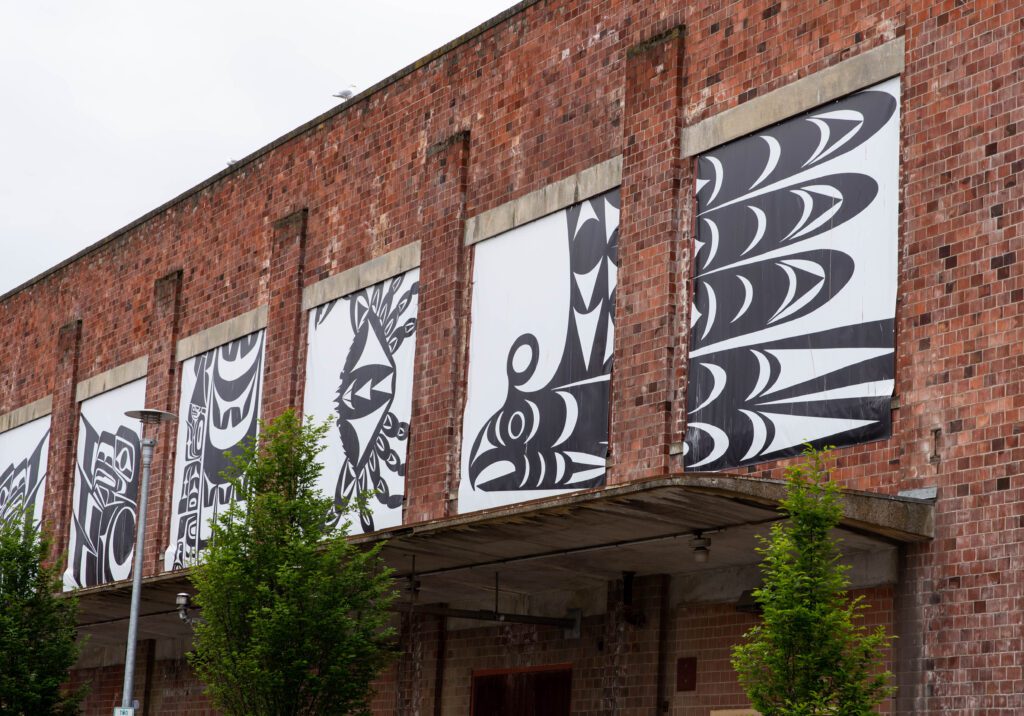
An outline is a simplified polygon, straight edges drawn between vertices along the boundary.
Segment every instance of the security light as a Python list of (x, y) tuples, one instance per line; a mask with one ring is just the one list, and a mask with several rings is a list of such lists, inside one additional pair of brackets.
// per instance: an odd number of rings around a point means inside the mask
[(698, 531), (694, 533), (694, 537), (691, 541), (691, 545), (695, 562), (700, 563), (706, 563), (709, 558), (711, 540)]

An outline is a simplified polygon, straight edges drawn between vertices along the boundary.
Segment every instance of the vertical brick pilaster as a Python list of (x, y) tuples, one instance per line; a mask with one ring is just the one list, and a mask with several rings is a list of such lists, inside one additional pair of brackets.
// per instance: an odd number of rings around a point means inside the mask
[[(178, 395), (180, 387), (176, 347), (179, 336), (181, 305), (182, 269), (177, 269), (154, 281), (152, 312), (147, 334), (149, 363), (146, 391), (146, 406), (176, 413), (179, 407)], [(155, 452), (148, 499), (147, 532), (144, 553), (144, 575), (156, 574), (161, 570), (163, 553), (169, 539), (169, 522), (172, 511), (173, 473), (178, 424), (174, 423), (161, 427)], [(178, 416), (182, 421), (187, 416)]]
[(662, 633), (662, 619), (671, 625), (667, 601), (670, 597), (667, 575), (651, 575), (640, 577), (624, 574), (623, 578), (608, 583), (608, 605), (605, 622), (600, 714), (607, 716), (616, 716), (620, 714), (652, 713), (659, 714), (664, 712), (657, 703), (661, 651), (668, 648), (669, 632)]
[(629, 49), (626, 61), (622, 193), (616, 321), (616, 338), (611, 429), (612, 461), (609, 482), (617, 483), (666, 473), (669, 465), (668, 455), (675, 388), (675, 356), (680, 344), (680, 261), (682, 257), (681, 200), (682, 165), (679, 146), (682, 113), (683, 61), (683, 27), (676, 27)]
[(156, 639), (145, 639), (138, 642), (136, 664), (136, 681), (135, 690), (141, 706), (141, 716), (153, 716), (158, 712), (150, 706), (153, 699), (155, 672)]
[(423, 667), (423, 647), (424, 615), (404, 612), (400, 617), (399, 638), (399, 653), (396, 672), (397, 686), (396, 690), (395, 713), (407, 716), (419, 716), (421, 712)]
[(454, 492), (457, 472), (461, 405), (464, 377), (463, 373), (468, 293), (468, 253), (464, 248), (465, 199), (469, 154), (469, 132), (461, 132), (430, 147), (426, 153), (422, 201), (422, 244), (416, 354), (404, 521), (410, 523), (446, 516), (448, 492)]
[(81, 319), (74, 319), (61, 327), (58, 331), (54, 377), (46, 492), (44, 498), (43, 523), (51, 528), (53, 541), (51, 558), (63, 567), (68, 542), (71, 521), (71, 502), (73, 494), (74, 469), (78, 411), (75, 398), (81, 342), (82, 324)]
[(269, 300), (266, 341), (266, 357), (261, 415), (266, 420), (275, 417), (290, 407), (296, 407), (301, 363), (305, 353), (304, 346), (305, 323), (302, 319), (301, 302), (308, 209), (300, 209), (274, 222), (270, 250)]
[(925, 602), (928, 596), (925, 591), (925, 582), (927, 545), (902, 545), (899, 549), (898, 582), (894, 590), (894, 607), (893, 624), (896, 638), (894, 666), (896, 691), (895, 705), (897, 714), (915, 714), (928, 712), (927, 689), (927, 671), (923, 657), (926, 631)]
[(623, 580), (608, 582), (607, 608), (604, 628), (602, 653), (603, 659), (600, 688), (601, 692), (599, 713), (605, 716), (615, 716), (622, 711), (625, 671), (625, 655), (628, 650), (628, 641), (627, 630), (629, 626), (626, 621), (626, 609), (623, 599)]

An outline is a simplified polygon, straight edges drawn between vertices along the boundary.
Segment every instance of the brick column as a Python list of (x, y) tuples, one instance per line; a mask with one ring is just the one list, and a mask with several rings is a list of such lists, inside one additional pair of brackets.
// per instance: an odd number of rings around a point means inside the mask
[(301, 303), (306, 233), (308, 210), (302, 209), (274, 222), (270, 250), (269, 300), (267, 325), (265, 366), (261, 415), (264, 420), (272, 419), (291, 407), (296, 407), (302, 363), (305, 353), (305, 323), (302, 319)]
[(627, 631), (630, 627), (626, 621), (626, 610), (623, 600), (623, 580), (608, 582), (608, 592), (603, 639), (603, 666), (600, 687), (601, 691), (600, 714), (611, 716), (621, 712), (623, 697), (625, 670), (625, 655), (628, 648), (628, 638)]
[(75, 398), (81, 342), (82, 321), (76, 318), (60, 328), (57, 339), (57, 356), (55, 367), (46, 485), (44, 500), (43, 523), (51, 528), (53, 540), (51, 558), (63, 568), (72, 518), (72, 505), (78, 412)]
[(668, 470), (672, 407), (676, 394), (676, 351), (684, 351), (680, 262), (684, 258), (681, 215), (682, 162), (680, 156), (683, 74), (683, 29), (676, 27), (629, 49), (626, 62), (622, 187), (616, 320), (611, 429), (611, 484), (663, 474)]
[(900, 545), (899, 551), (898, 578), (894, 596), (895, 657), (893, 670), (896, 677), (895, 713), (908, 715), (928, 712), (928, 671), (923, 657), (925, 636), (928, 629), (925, 613), (927, 599), (931, 596), (926, 590), (926, 575), (931, 571), (927, 565), (933, 558), (927, 553), (935, 546), (930, 544)]
[(468, 253), (464, 249), (465, 201), (469, 152), (469, 133), (461, 132), (428, 148), (425, 163), (423, 184), (420, 289), (417, 328), (417, 339), (404, 520), (409, 523), (443, 517), (447, 512), (447, 496), (454, 493), (458, 471), (458, 453), (462, 403), (464, 391), (465, 333), (468, 314)]
[(400, 618), (398, 656), (396, 667), (395, 713), (405, 716), (417, 716), (421, 714), (423, 666), (424, 615), (419, 614), (403, 613)]
[[(154, 281), (152, 312), (147, 335), (149, 360), (146, 390), (146, 406), (177, 413), (179, 406), (180, 379), (176, 354), (176, 348), (180, 327), (182, 270), (177, 269)], [(173, 475), (178, 423), (161, 426), (157, 436), (158, 442), (154, 456), (148, 499), (147, 532), (144, 550), (144, 577), (162, 571), (163, 553), (168, 545), (170, 528), (169, 522), (172, 511)], [(188, 416), (178, 416), (181, 421)]]
[(139, 699), (141, 705), (139, 716), (153, 716), (158, 712), (152, 707), (155, 673), (156, 639), (144, 639), (139, 641), (137, 645), (135, 697)]
[(669, 581), (667, 575), (650, 575), (643, 577), (626, 577), (608, 583), (608, 597), (603, 640), (600, 713), (606, 716), (642, 713), (667, 713), (669, 709), (658, 702), (659, 685), (663, 680), (667, 689), (668, 675), (659, 674), (659, 670), (668, 668), (667, 663), (662, 663), (662, 651), (668, 648), (671, 625)]

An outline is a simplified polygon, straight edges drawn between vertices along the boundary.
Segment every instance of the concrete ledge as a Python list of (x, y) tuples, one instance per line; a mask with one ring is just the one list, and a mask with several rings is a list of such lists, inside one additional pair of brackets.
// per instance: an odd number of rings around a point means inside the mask
[[(914, 542), (925, 541), (934, 537), (934, 501), (844, 489), (842, 493), (843, 517), (841, 526), (887, 537), (902, 542)], [(775, 508), (787, 494), (785, 481), (760, 479), (717, 473), (690, 473), (680, 478), (690, 491), (717, 495)]]
[[(382, 540), (398, 540), (413, 537), (433, 537), (455, 530), (509, 522), (525, 524), (530, 517), (550, 515), (565, 521), (570, 509), (601, 509), (602, 505), (620, 501), (649, 500), (662, 503), (681, 495), (708, 495), (726, 499), (741, 505), (776, 511), (786, 492), (786, 482), (724, 473), (693, 472), (639, 480), (609, 487), (597, 487), (561, 495), (420, 522), (410, 523), (350, 537), (353, 543), (370, 543)], [(844, 490), (842, 494), (844, 516), (840, 526), (906, 543), (929, 541), (934, 537), (934, 501), (894, 496), (880, 493)]]
[(76, 387), (76, 402), (80, 402), (97, 395), (142, 378), (146, 377), (148, 370), (148, 356), (143, 356), (130, 362), (123, 364), (79, 382)]
[(305, 311), (403, 273), (419, 266), (421, 245), (420, 241), (415, 241), (357, 266), (334, 275), (308, 286), (303, 291), (301, 310)]
[(905, 39), (900, 37), (894, 40), (806, 77), (683, 129), (681, 140), (682, 157), (690, 157), (826, 103), (878, 83), (904, 71)]
[(27, 423), (50, 414), (52, 411), (52, 395), (51, 395), (16, 409), (0, 416), (0, 433), (6, 432)]
[(620, 155), (558, 181), (468, 219), (465, 228), (465, 245), (471, 245), (548, 215), (578, 202), (612, 189), (621, 184), (622, 168), (622, 156)]
[(179, 362), (195, 356), (266, 327), (268, 306), (264, 305), (253, 310), (182, 339), (178, 341), (176, 349), (176, 358)]

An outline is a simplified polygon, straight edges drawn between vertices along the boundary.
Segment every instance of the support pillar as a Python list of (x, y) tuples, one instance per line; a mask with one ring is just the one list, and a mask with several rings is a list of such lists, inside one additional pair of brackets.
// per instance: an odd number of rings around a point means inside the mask
[(611, 456), (610, 485), (664, 474), (668, 471), (673, 405), (677, 399), (676, 356), (685, 354), (681, 266), (687, 264), (682, 226), (681, 187), (685, 185), (679, 146), (684, 78), (683, 27), (675, 27), (627, 50), (625, 92), (622, 185), (614, 368), (612, 378)]
[(421, 716), (423, 661), (423, 624), (424, 616), (416, 613), (404, 613), (401, 617), (399, 632), (399, 654), (396, 673), (396, 694), (395, 713), (404, 716)]
[(306, 235), (308, 211), (301, 208), (274, 223), (270, 249), (270, 274), (264, 382), (261, 414), (264, 420), (273, 419), (290, 407), (297, 407), (299, 388), (304, 373), (305, 343), (305, 325), (301, 310)]
[(926, 553), (932, 548), (931, 544), (900, 545), (899, 551), (898, 580), (895, 591), (894, 607), (895, 651), (893, 668), (897, 690), (895, 700), (895, 714), (908, 715), (929, 712), (927, 673), (928, 668), (924, 658), (926, 633), (924, 609), (927, 596), (924, 589), (925, 569), (924, 564), (929, 561)]
[(411, 523), (440, 518), (448, 514), (448, 497), (457, 493), (458, 453), (465, 388), (464, 379), (469, 293), (469, 253), (464, 246), (465, 205), (470, 139), (468, 132), (460, 132), (428, 148), (426, 153), (422, 199), (422, 231), (420, 285), (413, 401), (404, 511), (404, 523)]
[(82, 328), (82, 320), (73, 319), (58, 330), (52, 405), (46, 491), (44, 498), (43, 524), (52, 529), (51, 560), (63, 569), (72, 518), (72, 505), (78, 412), (75, 397), (78, 375)]
[[(149, 362), (146, 389), (146, 407), (177, 413), (180, 381), (179, 366), (176, 356), (176, 345), (180, 336), (182, 269), (175, 269), (154, 282), (152, 312), (147, 334)], [(178, 423), (155, 425), (158, 441), (151, 475), (143, 576), (155, 575), (162, 570), (164, 550), (168, 547), (172, 506), (174, 461)], [(179, 422), (188, 416), (179, 416)]]

